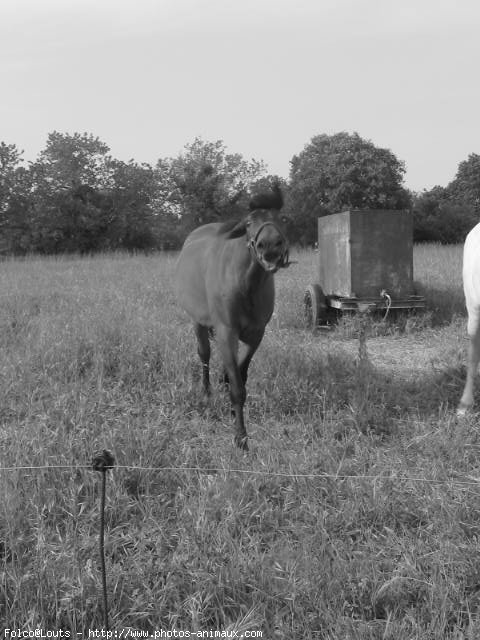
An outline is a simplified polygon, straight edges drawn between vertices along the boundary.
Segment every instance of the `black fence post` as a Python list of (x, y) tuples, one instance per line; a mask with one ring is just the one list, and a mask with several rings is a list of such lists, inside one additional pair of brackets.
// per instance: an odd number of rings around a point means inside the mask
[(100, 508), (100, 523), (99, 546), (102, 577), (103, 600), (104, 616), (104, 622), (105, 630), (109, 632), (108, 606), (107, 589), (104, 544), (104, 520), (106, 488), (106, 474), (107, 470), (113, 468), (114, 464), (114, 457), (109, 451), (104, 450), (95, 455), (92, 462), (93, 470), (102, 473), (101, 505)]

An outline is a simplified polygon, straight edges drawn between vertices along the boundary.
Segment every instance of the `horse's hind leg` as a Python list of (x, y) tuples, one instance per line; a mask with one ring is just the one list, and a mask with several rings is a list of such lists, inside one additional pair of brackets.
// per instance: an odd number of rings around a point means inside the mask
[(209, 396), (211, 392), (210, 384), (209, 365), (211, 351), (209, 337), (209, 327), (195, 323), (194, 328), (198, 343), (198, 352), (202, 365), (202, 372), (203, 390), (206, 395)]

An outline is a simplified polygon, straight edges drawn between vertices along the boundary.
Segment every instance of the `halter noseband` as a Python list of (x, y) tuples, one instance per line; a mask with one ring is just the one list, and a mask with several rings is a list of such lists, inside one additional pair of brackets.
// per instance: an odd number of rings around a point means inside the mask
[(264, 221), (259, 227), (254, 236), (247, 239), (247, 247), (252, 250), (255, 257), (257, 261), (262, 267), (263, 265), (261, 259), (258, 254), (257, 246), (258, 238), (261, 232), (266, 226), (270, 225), (274, 227), (281, 237), (285, 245), (285, 249), (282, 255), (281, 259), (279, 263), (279, 268), (286, 268), (290, 265), (289, 256), (288, 242), (285, 235), (277, 225), (272, 221)]

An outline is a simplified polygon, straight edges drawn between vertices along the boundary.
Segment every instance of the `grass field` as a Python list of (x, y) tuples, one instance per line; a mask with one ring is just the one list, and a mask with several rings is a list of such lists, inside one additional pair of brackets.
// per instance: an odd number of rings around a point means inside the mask
[[(145, 467), (200, 467), (203, 471), (116, 469), (108, 476), (106, 514), (106, 555), (111, 625), (113, 629), (206, 631), (261, 630), (268, 640), (480, 638), (480, 472), (478, 431), (475, 415), (457, 422), (454, 409), (463, 388), (466, 341), (460, 247), (415, 247), (415, 279), (429, 304), (425, 314), (372, 319), (367, 331), (366, 353), (359, 357), (359, 318), (343, 318), (335, 329), (314, 335), (303, 328), (303, 290), (316, 276), (316, 253), (306, 251), (293, 256), (299, 263), (277, 275), (277, 310), (251, 366), (246, 415), (251, 451), (245, 456), (233, 447), (229, 403), (218, 388), (207, 407), (200, 393), (200, 366), (189, 321), (176, 306), (172, 290), (173, 255), (10, 260), (0, 263), (0, 462), (3, 467), (89, 464), (95, 450), (108, 448), (118, 464)], [(10, 628), (66, 629), (78, 634), (102, 627), (101, 580), (98, 557), (100, 475), (88, 469), (20, 470), (0, 471), (0, 616)], [(219, 376), (219, 361), (213, 355), (213, 380)]]

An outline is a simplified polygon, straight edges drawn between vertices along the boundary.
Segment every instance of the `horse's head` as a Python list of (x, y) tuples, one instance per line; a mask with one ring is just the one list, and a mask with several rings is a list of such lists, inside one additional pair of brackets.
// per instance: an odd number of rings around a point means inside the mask
[(279, 185), (275, 182), (271, 192), (253, 196), (249, 204), (250, 212), (245, 218), (227, 231), (227, 236), (231, 238), (246, 236), (248, 249), (266, 272), (275, 273), (278, 269), (289, 266), (289, 258), (288, 243), (279, 212), (283, 205), (283, 197)]
[(259, 209), (251, 212), (246, 221), (246, 227), (247, 245), (260, 265), (268, 272), (275, 272), (280, 268), (288, 266), (288, 243), (278, 212), (274, 212), (270, 210)]

